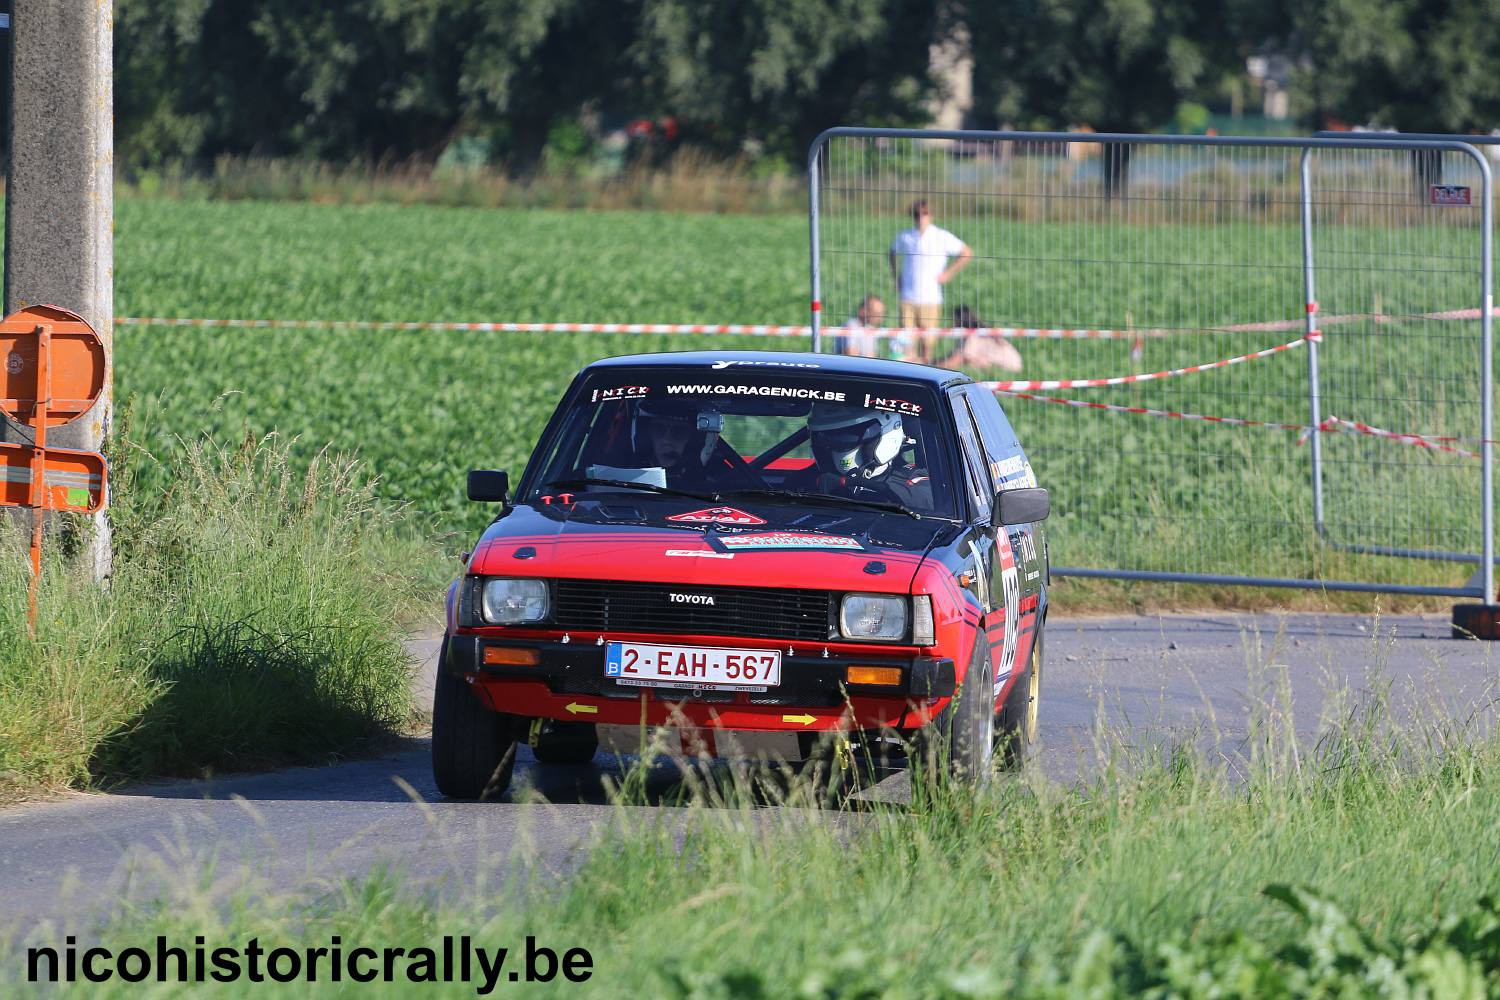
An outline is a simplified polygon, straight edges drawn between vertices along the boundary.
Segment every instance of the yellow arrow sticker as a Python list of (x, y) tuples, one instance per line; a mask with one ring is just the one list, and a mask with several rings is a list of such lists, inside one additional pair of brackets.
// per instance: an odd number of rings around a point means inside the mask
[(817, 721), (816, 717), (809, 714), (801, 715), (782, 715), (782, 722), (800, 723), (805, 726), (810, 725)]
[(573, 714), (597, 714), (598, 710), (597, 706), (584, 705), (576, 703), (570, 703), (566, 706), (566, 710)]

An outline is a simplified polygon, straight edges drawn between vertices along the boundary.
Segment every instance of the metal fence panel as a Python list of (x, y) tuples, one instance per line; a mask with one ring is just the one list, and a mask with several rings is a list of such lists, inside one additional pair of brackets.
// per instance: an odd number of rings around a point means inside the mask
[[(1387, 139), (1289, 140), (835, 129), (815, 142), (810, 165), (815, 317), (844, 349), (926, 355), (994, 383), (1043, 483), (1058, 495), (1051, 535), (1060, 573), (1469, 595), (1486, 591), (1462, 583), (1468, 569), (1410, 554), (1489, 557), (1489, 170), (1468, 145)], [(978, 324), (980, 332), (925, 334), (893, 332), (902, 311), (891, 250), (916, 200), (928, 201), (933, 222), (967, 244), (974, 258), (941, 288), (941, 309), (908, 307), (910, 321), (945, 328)], [(887, 307), (884, 325), (860, 323), (861, 305), (873, 294)], [(943, 249), (941, 238), (924, 235), (912, 248), (915, 259)]]

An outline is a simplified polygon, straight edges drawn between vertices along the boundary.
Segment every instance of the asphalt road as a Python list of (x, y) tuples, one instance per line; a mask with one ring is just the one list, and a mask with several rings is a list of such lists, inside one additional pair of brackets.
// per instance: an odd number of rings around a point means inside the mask
[[(618, 765), (541, 769), (523, 748), (512, 801), (489, 804), (443, 802), (431, 782), (425, 741), (381, 757), (336, 766), (136, 786), (113, 794), (76, 795), (61, 801), (0, 809), (0, 938), (7, 927), (24, 934), (41, 919), (80, 930), (114, 907), (155, 898), (193, 897), (206, 876), (218, 892), (315, 889), (389, 862), (436, 889), (488, 886), (505, 880), (517, 851), (541, 863), (543, 871), (565, 872), (601, 825), (656, 817), (671, 822), (683, 810), (644, 807), (624, 810), (608, 805), (603, 776), (619, 776)], [(1072, 781), (1115, 747), (1191, 740), (1212, 754), (1243, 755), (1253, 733), (1288, 724), (1308, 742), (1329, 722), (1384, 693), (1396, 717), (1410, 722), (1434, 719), (1491, 725), (1499, 669), (1490, 645), (1450, 639), (1445, 618), (1225, 614), (1053, 620), (1048, 625), (1038, 765), (1053, 780)], [(420, 689), (428, 693), (436, 641), (416, 640), (410, 646), (424, 663)], [(877, 797), (901, 798), (905, 775), (900, 771), (870, 793)], [(665, 763), (654, 771), (652, 786), (664, 790), (676, 782), (675, 768)]]

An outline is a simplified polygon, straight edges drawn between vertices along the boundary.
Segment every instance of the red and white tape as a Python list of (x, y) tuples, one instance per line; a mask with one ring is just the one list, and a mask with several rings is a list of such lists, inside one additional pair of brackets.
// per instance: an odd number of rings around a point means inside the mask
[[(182, 317), (115, 317), (116, 327), (197, 327), (300, 330), (323, 329), (386, 332), (397, 331), (722, 335), (783, 337), (811, 337), (811, 325), (619, 323), (542, 323), (429, 321), (211, 319)], [(1163, 337), (1183, 331), (1160, 330), (1150, 331), (994, 327), (976, 328), (852, 328), (823, 326), (824, 336), (835, 336), (853, 332), (876, 339), (917, 336), (939, 337), (970, 336), (1041, 339), (1134, 339), (1138, 337)]]
[(1299, 432), (1299, 445), (1315, 431), (1324, 433), (1347, 432), (1382, 438), (1408, 445), (1473, 458), (1480, 457), (1475, 453), (1443, 443), (1447, 441), (1470, 440), (1427, 435), (1398, 433), (1330, 415), (1316, 426), (1209, 415), (1070, 399), (1012, 390), (995, 390), (1001, 395), (1041, 402), (1102, 411), (1211, 423), (1228, 426), (1250, 427)]
[[(811, 337), (810, 325), (622, 323), (534, 323), (427, 321), (214, 319), (185, 317), (115, 317), (115, 326), (204, 327), (252, 329), (323, 329), (373, 331), (482, 332), (733, 335), (779, 337)], [(878, 339), (919, 336), (936, 337), (996, 337), (1006, 339), (1100, 340), (1134, 340), (1163, 338), (1195, 333), (1282, 332), (1304, 328), (1306, 318), (1214, 326), (1126, 329), (999, 327), (965, 328), (852, 328), (823, 326), (824, 335), (834, 336), (851, 332)], [(1321, 317), (1320, 326), (1367, 320), (1384, 321), (1403, 319), (1436, 320), (1459, 320), (1479, 318), (1480, 309), (1464, 309), (1405, 316), (1383, 314), (1352, 314)]]
[(1105, 387), (1151, 381), (1233, 366), (1297, 348), (1311, 340), (1320, 339), (1320, 334), (1314, 333), (1306, 337), (1259, 351), (1217, 361), (1162, 371), (1104, 378), (1052, 380), (1021, 380), (991, 381), (980, 383), (984, 387), (997, 391), (1074, 389)]
[(996, 389), (1000, 395), (1047, 403), (1112, 412), (1205, 422), (1233, 426), (1256, 427), (1306, 432), (1310, 430), (1306, 425), (1263, 421), (1130, 406), (1048, 396), (1023, 391)]
[[(1356, 421), (1345, 420), (1334, 416), (1330, 416), (1324, 421), (1321, 429), (1339, 430), (1391, 440), (1401, 443), (1459, 455), (1471, 458), (1479, 457), (1476, 453), (1444, 443), (1467, 440), (1462, 438), (1392, 432)], [(1483, 444), (1483, 439), (1473, 439)]]
[[(980, 384), (1002, 395), (1073, 407), (1236, 426), (1298, 431), (1302, 440), (1315, 431), (1328, 432), (1344, 431), (1468, 457), (1478, 457), (1475, 453), (1453, 446), (1455, 442), (1495, 444), (1478, 439), (1399, 433), (1330, 415), (1317, 427), (1043, 396), (1024, 390), (1086, 388), (1145, 382), (1236, 365), (1289, 350), (1321, 338), (1315, 330), (1304, 337), (1263, 350), (1213, 362), (1157, 372), (1095, 379), (994, 381)], [(735, 335), (781, 337), (811, 336), (811, 326), (754, 324), (528, 323), (422, 321), (213, 319), (180, 317), (115, 317), (115, 326), (197, 327), (263, 329), (390, 331)], [(1186, 332), (1245, 332), (1299, 329), (1306, 321), (1300, 319), (1211, 328), (1128, 330), (1052, 328), (900, 328), (858, 329), (861, 335), (883, 338), (912, 335), (1055, 339), (1132, 339), (1169, 336)], [(1479, 308), (1421, 314), (1410, 318), (1440, 320), (1475, 319), (1481, 315)], [(1370, 314), (1323, 317), (1322, 326), (1366, 319), (1386, 320), (1398, 317)], [(829, 336), (851, 331), (847, 328), (823, 328)], [(1316, 304), (1308, 304), (1309, 312), (1316, 312)]]
[(329, 320), (275, 320), (213, 319), (173, 317), (117, 317), (114, 321), (117, 326), (200, 327), (258, 329), (323, 329), (380, 332), (407, 331), (446, 332), (600, 333), (619, 334), (712, 334), (793, 337), (810, 335), (811, 328), (806, 326), (746, 324), (505, 323), (501, 322)]

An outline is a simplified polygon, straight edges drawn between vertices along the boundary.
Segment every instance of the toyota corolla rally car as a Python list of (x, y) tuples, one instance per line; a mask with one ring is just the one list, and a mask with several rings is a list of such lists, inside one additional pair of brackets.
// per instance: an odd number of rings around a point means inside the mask
[(903, 737), (915, 745), (945, 748), (944, 764), (963, 776), (981, 776), (997, 752), (1014, 763), (1035, 738), (1049, 567), (1042, 526), (1050, 504), (995, 396), (959, 373), (897, 362), (815, 354), (666, 353), (595, 362), (575, 377), (512, 494), (504, 471), (471, 472), (469, 498), (502, 504), (448, 595), (446, 634), (436, 683), (432, 747), (436, 784), (450, 798), (490, 798), (507, 789), (517, 741), (529, 742), (541, 763), (582, 763), (595, 755), (598, 725), (675, 726), (706, 741), (730, 731), (797, 733), (805, 749), (817, 738)]

